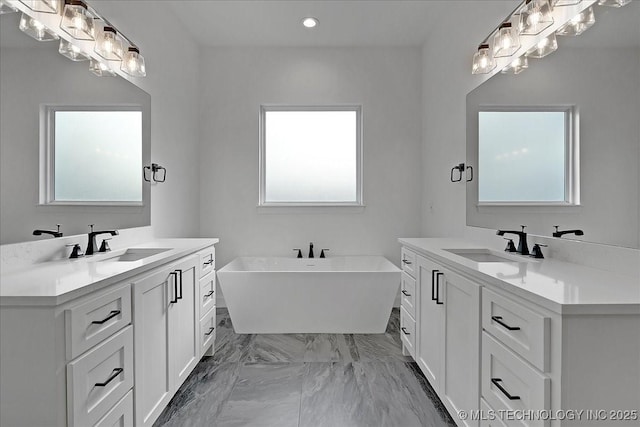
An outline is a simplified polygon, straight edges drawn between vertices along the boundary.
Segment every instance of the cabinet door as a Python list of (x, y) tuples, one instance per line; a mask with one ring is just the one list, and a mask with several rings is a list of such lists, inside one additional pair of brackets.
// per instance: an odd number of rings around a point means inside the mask
[(134, 283), (134, 325), (135, 329), (134, 348), (135, 382), (135, 417), (137, 426), (151, 426), (169, 402), (172, 390), (171, 372), (169, 358), (169, 303), (173, 286), (173, 278), (170, 274), (171, 270), (167, 268), (152, 274)]
[[(443, 400), (454, 414), (461, 410), (471, 411), (479, 409), (480, 387), (480, 307), (480, 286), (450, 271), (444, 271), (444, 275), (440, 280), (444, 293), (439, 299), (444, 302), (444, 343), (442, 347), (443, 373), (441, 384), (441, 392)], [(462, 422), (468, 426), (477, 426), (479, 422), (468, 419)]]
[(444, 305), (438, 303), (443, 297), (435, 292), (442, 290), (443, 280), (440, 266), (425, 258), (417, 256), (418, 303), (416, 324), (417, 334), (417, 362), (433, 388), (438, 392), (440, 384), (442, 360), (443, 320)]
[(177, 281), (175, 302), (169, 304), (170, 333), (169, 338), (170, 351), (169, 356), (173, 371), (172, 375), (175, 380), (176, 389), (181, 385), (199, 360), (199, 326), (197, 306), (199, 299), (195, 297), (198, 291), (199, 265), (199, 256), (192, 256), (177, 264), (172, 269), (172, 274)]

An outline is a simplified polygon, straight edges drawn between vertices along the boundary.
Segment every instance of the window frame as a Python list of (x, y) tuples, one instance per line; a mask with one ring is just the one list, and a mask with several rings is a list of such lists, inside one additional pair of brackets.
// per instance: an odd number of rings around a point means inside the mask
[[(276, 105), (264, 104), (260, 106), (259, 117), (259, 194), (258, 207), (364, 207), (363, 194), (363, 178), (362, 105), (351, 104), (343, 105)], [(266, 112), (289, 111), (294, 112), (317, 111), (352, 111), (356, 113), (356, 200), (351, 202), (324, 202), (320, 201), (304, 202), (269, 202), (265, 200), (266, 192), (266, 142), (265, 138), (266, 122)]]
[(537, 105), (533, 106), (511, 105), (480, 105), (476, 113), (478, 142), (477, 144), (476, 161), (479, 161), (480, 142), (479, 137), (480, 131), (479, 126), (480, 122), (479, 117), (481, 112), (563, 112), (565, 117), (565, 134), (564, 139), (565, 143), (564, 150), (565, 154), (564, 175), (564, 200), (558, 201), (481, 201), (479, 197), (479, 180), (481, 176), (481, 171), (478, 167), (478, 178), (476, 203), (478, 208), (506, 206), (519, 206), (523, 207), (530, 206), (580, 206), (579, 177), (579, 161), (578, 112), (576, 107), (572, 105)]
[(140, 166), (141, 174), (144, 162), (145, 136), (144, 117), (146, 113), (142, 105), (129, 104), (107, 105), (61, 105), (50, 104), (41, 106), (41, 129), (45, 129), (40, 138), (40, 174), (39, 197), (39, 205), (66, 206), (129, 206), (134, 207), (145, 206), (145, 186), (140, 175), (141, 195), (141, 201), (72, 201), (55, 199), (55, 114), (59, 111), (90, 111), (102, 111), (106, 112), (115, 111), (119, 112), (126, 111), (140, 112), (142, 121), (141, 146), (142, 162)]

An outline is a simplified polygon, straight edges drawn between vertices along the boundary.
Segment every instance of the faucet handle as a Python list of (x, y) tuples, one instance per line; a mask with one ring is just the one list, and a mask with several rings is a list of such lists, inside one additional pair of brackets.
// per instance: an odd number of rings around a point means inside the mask
[(329, 252), (329, 249), (325, 248), (321, 249), (320, 259), (321, 258), (326, 258), (325, 255), (325, 251)]
[(302, 250), (298, 248), (294, 248), (293, 251), (298, 251), (296, 257), (299, 258), (303, 258), (303, 256), (301, 251)]
[(104, 240), (103, 238), (101, 245), (99, 249), (99, 252), (107, 252), (111, 251), (111, 248), (109, 247), (108, 240), (111, 240), (111, 238), (105, 238)]
[(520, 225), (522, 229), (522, 230), (520, 231), (525, 232), (525, 228), (528, 226), (524, 225)]
[(512, 239), (506, 238), (503, 239), (508, 241), (507, 245), (505, 249), (505, 252), (517, 252), (517, 250), (514, 243)]
[(541, 247), (546, 247), (549, 245), (535, 243), (532, 249), (530, 256), (531, 257), (538, 259), (543, 259), (544, 257), (542, 252)]
[(553, 226), (555, 229), (556, 234), (558, 231), (559, 233), (559, 225), (555, 225)]
[(72, 251), (69, 257), (71, 259), (79, 258), (84, 256), (85, 255), (82, 250), (81, 245), (77, 243), (75, 243), (64, 245), (67, 247), (73, 247)]
[(90, 232), (93, 232), (94, 230), (94, 225), (96, 224), (90, 224), (88, 225), (90, 228)]

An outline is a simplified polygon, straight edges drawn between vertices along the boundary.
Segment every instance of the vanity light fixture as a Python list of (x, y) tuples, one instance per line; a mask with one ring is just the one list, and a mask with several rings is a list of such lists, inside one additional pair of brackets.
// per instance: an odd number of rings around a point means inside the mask
[(317, 18), (313, 17), (304, 17), (302, 21), (302, 25), (306, 28), (310, 28), (308, 29), (314, 28), (319, 24), (319, 20)]
[(597, 4), (604, 6), (617, 7), (621, 7), (630, 3), (633, 0), (599, 0)]
[(19, 29), (28, 35), (39, 41), (46, 41), (55, 40), (59, 39), (59, 36), (47, 28), (39, 21), (23, 13), (21, 17), (19, 25)]
[(99, 30), (96, 39), (95, 47), (94, 48), (95, 52), (105, 59), (111, 61), (118, 61), (122, 59), (124, 55), (122, 41), (119, 39), (115, 28), (110, 26), (104, 26), (102, 30)]
[(515, 59), (511, 63), (501, 70), (501, 73), (506, 74), (518, 74), (528, 68), (528, 58), (524, 55)]
[(568, 36), (576, 36), (581, 34), (589, 28), (595, 24), (595, 15), (592, 7), (588, 8), (577, 15), (573, 18), (557, 31), (557, 35)]
[(510, 56), (520, 48), (520, 43), (518, 34), (515, 28), (513, 28), (511, 22), (505, 22), (500, 25), (497, 33), (495, 35), (493, 41), (493, 58)]
[(93, 17), (89, 11), (86, 3), (80, 0), (65, 0), (65, 4), (60, 28), (77, 40), (95, 40)]
[(17, 12), (18, 10), (12, 5), (3, 0), (0, 0), (0, 14), (13, 13)]
[(108, 65), (102, 62), (90, 58), (90, 64), (89, 68), (91, 72), (97, 76), (102, 77), (115, 77), (117, 74), (111, 69), (110, 69)]
[(548, 55), (557, 50), (558, 46), (556, 35), (557, 34), (553, 33), (551, 35), (539, 41), (536, 45), (526, 52), (526, 57), (538, 58), (542, 58)]
[(60, 0), (20, 0), (23, 4), (33, 11), (47, 13), (58, 13), (60, 5)]
[(472, 74), (486, 74), (495, 69), (497, 65), (493, 56), (489, 48), (489, 44), (482, 44), (478, 47), (478, 51), (474, 54), (472, 66)]
[(553, 9), (548, 0), (526, 0), (524, 5), (520, 13), (519, 25), (520, 35), (537, 35), (554, 23), (552, 12)]
[(139, 52), (138, 47), (130, 46), (122, 59), (121, 68), (123, 72), (133, 77), (142, 77), (146, 76), (146, 70), (144, 58)]
[(568, 6), (576, 5), (582, 2), (582, 0), (554, 0), (552, 3), (553, 7), (557, 7)]
[(85, 61), (90, 58), (82, 52), (80, 48), (64, 39), (60, 39), (59, 53), (71, 60), (76, 62)]

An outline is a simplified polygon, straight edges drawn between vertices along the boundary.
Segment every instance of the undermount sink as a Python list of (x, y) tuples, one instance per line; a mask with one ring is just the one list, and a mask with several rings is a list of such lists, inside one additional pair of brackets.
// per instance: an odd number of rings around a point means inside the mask
[(524, 258), (508, 255), (498, 255), (496, 252), (489, 249), (482, 249), (443, 249), (446, 251), (465, 258), (475, 262), (526, 262), (530, 260)]
[(108, 261), (123, 262), (129, 262), (136, 261), (159, 254), (167, 251), (171, 249), (165, 248), (130, 248), (123, 253), (119, 255), (114, 256), (100, 260), (100, 262)]

